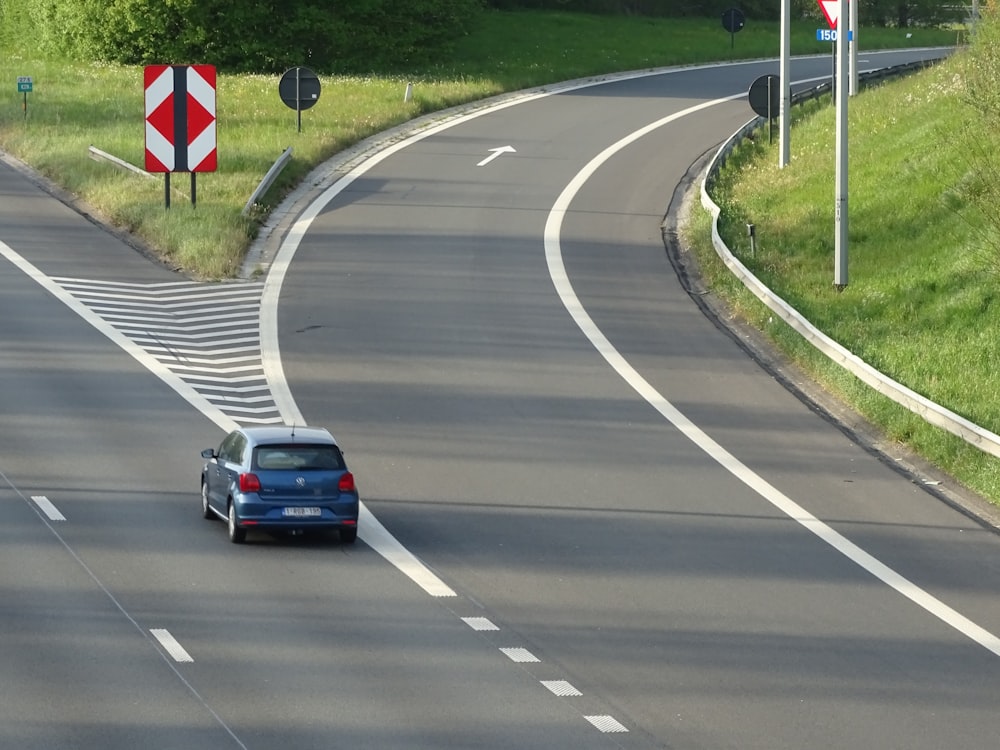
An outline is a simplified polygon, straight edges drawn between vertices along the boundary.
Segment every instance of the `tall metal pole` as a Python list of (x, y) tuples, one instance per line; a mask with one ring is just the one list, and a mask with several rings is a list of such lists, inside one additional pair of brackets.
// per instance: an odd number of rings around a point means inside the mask
[(837, 59), (836, 110), (836, 177), (835, 200), (835, 269), (834, 284), (838, 290), (843, 290), (848, 283), (848, 87), (845, 83), (848, 78), (848, 35), (845, 21), (848, 11), (848, 0), (839, 0), (839, 31), (836, 44)]
[(859, 79), (858, 72), (858, 7), (860, 0), (854, 0), (854, 2), (849, 2), (849, 38), (848, 40), (850, 48), (850, 96), (854, 96), (858, 91), (858, 83)]
[(779, 168), (783, 168), (790, 162), (790, 124), (789, 120), (790, 108), (790, 0), (781, 0), (781, 27), (780, 31), (779, 80), (781, 88), (779, 111)]

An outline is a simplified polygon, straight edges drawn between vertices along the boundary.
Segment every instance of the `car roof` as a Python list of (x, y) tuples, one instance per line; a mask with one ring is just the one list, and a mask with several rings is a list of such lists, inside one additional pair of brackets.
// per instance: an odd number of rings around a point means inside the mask
[(324, 428), (299, 425), (293, 426), (286, 425), (280, 426), (245, 427), (241, 429), (252, 445), (260, 445), (301, 442), (306, 443), (320, 443), (337, 445), (336, 441), (329, 431)]

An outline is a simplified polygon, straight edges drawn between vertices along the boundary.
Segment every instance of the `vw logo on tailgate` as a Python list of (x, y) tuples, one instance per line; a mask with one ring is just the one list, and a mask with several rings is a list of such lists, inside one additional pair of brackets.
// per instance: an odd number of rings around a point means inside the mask
[(300, 476), (295, 478), (295, 482), (296, 486), (301, 488), (306, 486), (306, 481), (305, 477)]

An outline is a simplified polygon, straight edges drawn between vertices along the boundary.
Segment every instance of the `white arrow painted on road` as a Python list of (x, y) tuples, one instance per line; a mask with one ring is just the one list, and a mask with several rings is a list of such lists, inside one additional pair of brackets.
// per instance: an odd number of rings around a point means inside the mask
[(509, 145), (507, 146), (489, 149), (492, 153), (492, 154), (478, 163), (477, 166), (483, 166), (487, 164), (500, 156), (504, 153), (516, 153), (516, 149)]

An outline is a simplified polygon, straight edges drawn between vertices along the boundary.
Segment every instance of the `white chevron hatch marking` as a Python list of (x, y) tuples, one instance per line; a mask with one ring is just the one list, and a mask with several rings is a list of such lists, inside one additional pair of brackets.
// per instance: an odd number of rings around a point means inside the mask
[(282, 420), (266, 380), (260, 350), (259, 313), (263, 284), (259, 282), (219, 283), (175, 282), (144, 284), (56, 277), (54, 281), (75, 298), (150, 355), (234, 420), (246, 424), (280, 424)]

